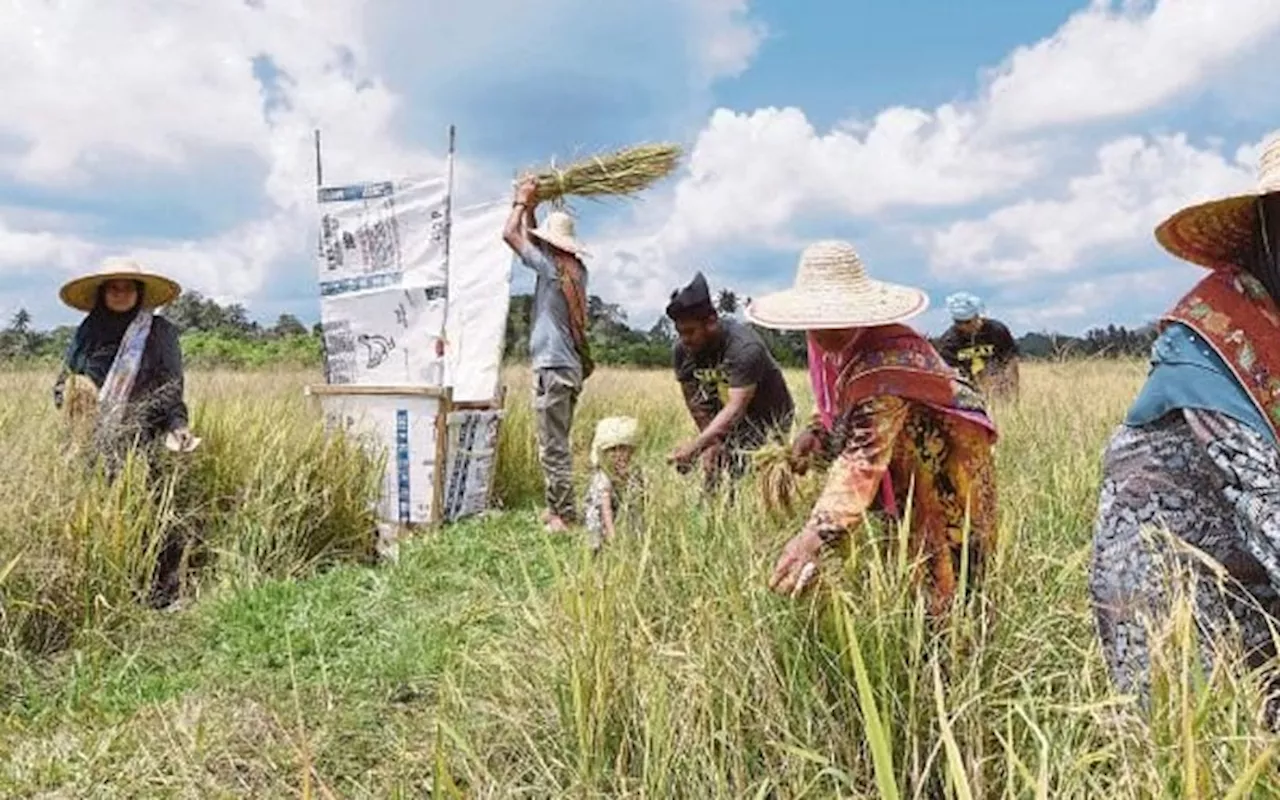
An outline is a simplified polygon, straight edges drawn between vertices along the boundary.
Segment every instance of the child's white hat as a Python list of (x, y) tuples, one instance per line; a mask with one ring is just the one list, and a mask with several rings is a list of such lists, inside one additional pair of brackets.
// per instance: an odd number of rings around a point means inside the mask
[(622, 446), (635, 447), (638, 428), (638, 421), (631, 417), (618, 416), (603, 418), (597, 424), (591, 451), (591, 463), (594, 468), (600, 466), (600, 458), (601, 454), (613, 448)]

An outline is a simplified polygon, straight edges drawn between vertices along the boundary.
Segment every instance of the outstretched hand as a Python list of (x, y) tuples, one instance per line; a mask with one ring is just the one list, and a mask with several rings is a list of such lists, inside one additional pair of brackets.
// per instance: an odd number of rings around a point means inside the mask
[(805, 590), (817, 572), (819, 554), (823, 544), (816, 531), (806, 529), (795, 536), (787, 543), (775, 564), (774, 570), (768, 584), (770, 590), (782, 595), (797, 597)]

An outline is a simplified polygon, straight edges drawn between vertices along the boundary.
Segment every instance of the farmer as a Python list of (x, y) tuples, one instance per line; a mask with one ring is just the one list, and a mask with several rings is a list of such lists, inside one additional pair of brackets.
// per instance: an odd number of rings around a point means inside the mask
[(970, 292), (958, 292), (947, 297), (945, 301), (954, 323), (939, 340), (938, 351), (945, 360), (991, 397), (1016, 397), (1019, 384), (1018, 360), (1019, 352), (1015, 339), (1005, 324), (984, 315), (982, 301)]
[(1195, 590), (1193, 610), (1206, 666), (1215, 660), (1214, 638), (1230, 634), (1250, 668), (1276, 654), (1269, 627), (1280, 614), (1280, 452), (1276, 431), (1280, 414), (1280, 145), (1275, 139), (1263, 149), (1259, 190), (1184, 208), (1156, 227), (1155, 238), (1167, 251), (1210, 272), (1161, 319), (1161, 333), (1154, 344), (1146, 383), (1104, 451), (1102, 484), (1094, 536), (1091, 587), (1097, 629), (1111, 676), (1120, 691), (1137, 695), (1145, 708), (1149, 703), (1151, 651), (1147, 619), (1159, 629), (1168, 618), (1171, 597)]
[(541, 517), (548, 531), (562, 532), (578, 520), (574, 498), (571, 432), (575, 409), (585, 380), (593, 370), (587, 339), (587, 270), (581, 259), (585, 252), (575, 237), (573, 219), (563, 212), (550, 212), (542, 226), (538, 226), (535, 212), (538, 201), (536, 180), (529, 178), (517, 186), (513, 208), (504, 230), (504, 240), (536, 275), (531, 324), (530, 349), (533, 374), (533, 396), (539, 457), (544, 474), (546, 507)]
[[(88, 313), (74, 334), (54, 388), (55, 406), (62, 408), (65, 382), (70, 374), (86, 376), (99, 391), (93, 437), (96, 453), (105, 460), (109, 478), (116, 478), (131, 447), (152, 453), (162, 438), (170, 449), (185, 453), (198, 443), (188, 426), (188, 410), (184, 400), (184, 374), (177, 327), (164, 318), (153, 314), (154, 309), (172, 302), (181, 291), (177, 282), (150, 272), (131, 260), (112, 259), (98, 272), (64, 284), (59, 295), (68, 306)], [(173, 529), (160, 550), (149, 603), (156, 608), (164, 608), (176, 600), (179, 590), (179, 569), (185, 543)], [(158, 478), (152, 458), (152, 481)]]
[[(961, 571), (965, 525), (969, 520), (968, 573), (977, 582), (996, 535), (996, 495), (993, 448), (997, 433), (976, 390), (943, 361), (926, 339), (902, 323), (927, 309), (927, 297), (917, 289), (871, 280), (850, 243), (825, 240), (809, 246), (801, 256), (794, 288), (756, 299), (745, 309), (749, 320), (762, 327), (804, 331), (820, 355), (830, 355), (839, 366), (828, 396), (817, 398), (820, 417), (797, 445), (797, 451), (828, 450), (832, 460), (823, 490), (802, 530), (786, 544), (768, 584), (779, 593), (798, 594), (816, 572), (821, 551), (861, 528), (864, 517), (888, 477), (897, 507), (911, 509), (912, 552), (923, 556), (929, 579), (928, 606), (931, 615), (942, 615), (950, 607)], [(821, 423), (822, 414), (831, 420), (829, 429)], [(910, 506), (906, 492), (915, 485)]]
[(688, 469), (695, 459), (701, 458), (706, 486), (713, 489), (726, 469), (733, 480), (743, 476), (750, 462), (750, 454), (775, 437), (790, 429), (794, 414), (794, 404), (782, 372), (757, 333), (733, 319), (721, 318), (713, 305), (706, 280), (700, 271), (689, 285), (673, 292), (665, 313), (674, 323), (679, 337), (673, 347), (673, 367), (687, 407), (699, 433), (674, 449), (667, 459), (683, 471)]

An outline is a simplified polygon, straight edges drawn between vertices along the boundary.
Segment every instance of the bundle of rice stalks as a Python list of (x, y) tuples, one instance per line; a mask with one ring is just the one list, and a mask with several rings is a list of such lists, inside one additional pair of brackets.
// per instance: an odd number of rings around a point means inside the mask
[(675, 171), (683, 152), (676, 144), (663, 143), (641, 145), (625, 148), (609, 154), (595, 156), (575, 162), (561, 169), (553, 164), (534, 175), (538, 188), (537, 196), (539, 200), (562, 204), (563, 196), (634, 196)]
[(86, 421), (92, 421), (97, 412), (98, 402), (97, 392), (89, 379), (79, 375), (70, 375), (64, 388), (64, 410), (68, 420), (72, 425), (81, 424)]
[(64, 387), (64, 395), (63, 412), (72, 441), (84, 443), (91, 434), (98, 412), (98, 398), (96, 389), (88, 378), (78, 375), (70, 375)]
[(770, 442), (755, 452), (753, 459), (759, 490), (767, 511), (774, 515), (791, 515), (794, 511), (795, 501), (798, 489), (798, 480), (793, 466), (790, 446)]

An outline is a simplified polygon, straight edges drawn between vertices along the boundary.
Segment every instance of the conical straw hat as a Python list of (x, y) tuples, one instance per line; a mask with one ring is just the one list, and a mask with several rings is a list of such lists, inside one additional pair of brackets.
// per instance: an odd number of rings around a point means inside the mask
[(529, 234), (542, 240), (562, 250), (580, 256), (588, 254), (575, 237), (575, 227), (573, 219), (566, 212), (554, 211), (549, 213), (540, 226), (530, 229)]
[(179, 296), (182, 288), (175, 281), (144, 269), (136, 260), (113, 258), (105, 261), (100, 270), (89, 275), (70, 281), (61, 288), (60, 297), (67, 305), (82, 311), (92, 311), (96, 302), (98, 290), (101, 285), (112, 280), (127, 280), (140, 282), (143, 286), (142, 309), (152, 309), (167, 305)]
[(763, 327), (784, 330), (813, 330), (879, 326), (903, 322), (924, 312), (929, 304), (927, 295), (919, 289), (871, 279), (866, 273), (862, 261), (851, 244), (841, 241), (820, 241), (809, 246), (802, 253), (792, 288), (757, 298), (747, 304), (745, 315), (750, 321)]
[(1259, 160), (1258, 188), (1252, 192), (1190, 206), (1175, 213), (1157, 227), (1155, 233), (1157, 241), (1168, 251), (1179, 258), (1211, 269), (1241, 266), (1248, 257), (1253, 245), (1257, 197), (1280, 190), (1280, 137), (1272, 137), (1264, 147)]

